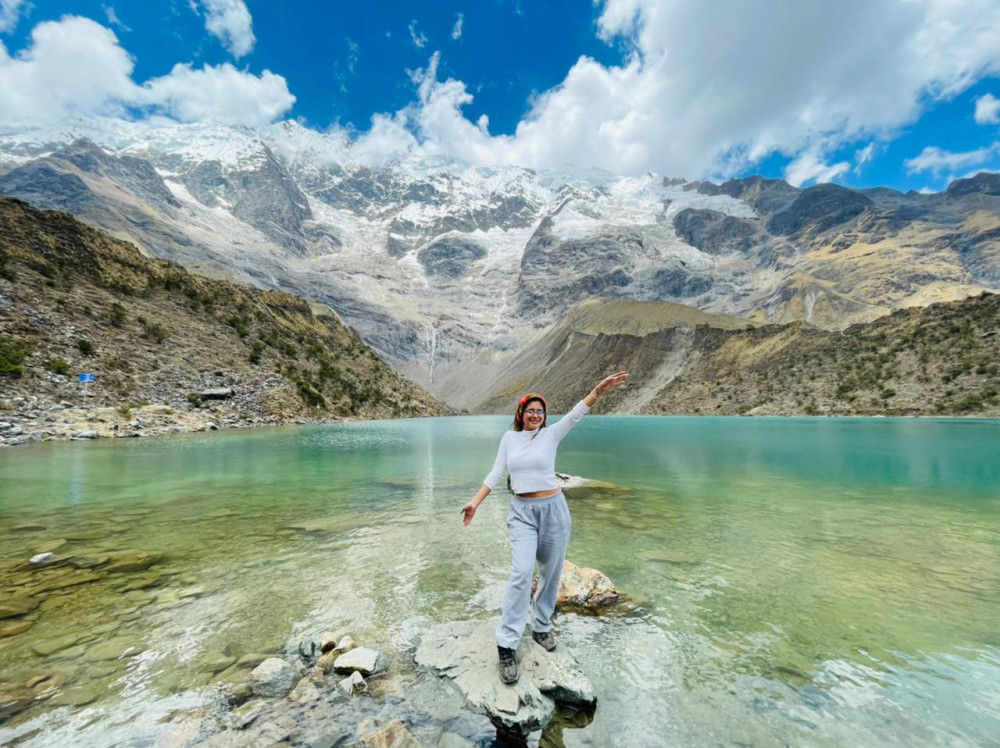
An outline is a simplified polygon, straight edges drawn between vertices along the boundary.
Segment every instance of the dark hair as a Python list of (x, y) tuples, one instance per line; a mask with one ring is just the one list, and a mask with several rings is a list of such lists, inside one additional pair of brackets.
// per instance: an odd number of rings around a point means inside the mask
[(536, 401), (541, 403), (546, 413), (540, 428), (544, 428), (547, 423), (547, 403), (544, 397), (537, 393), (528, 393), (519, 400), (515, 411), (514, 422), (512, 426), (513, 430), (519, 432), (524, 430), (523, 413), (529, 403)]

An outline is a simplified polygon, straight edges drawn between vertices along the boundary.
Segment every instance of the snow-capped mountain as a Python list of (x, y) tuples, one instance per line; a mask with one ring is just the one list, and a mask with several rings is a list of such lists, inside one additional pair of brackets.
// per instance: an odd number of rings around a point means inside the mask
[(327, 136), (289, 121), (257, 130), (212, 124), (132, 123), (119, 120), (76, 119), (46, 127), (9, 125), (0, 129), (0, 191), (45, 208), (65, 210), (156, 255), (174, 259), (205, 273), (221, 273), (245, 282), (293, 291), (330, 305), (372, 345), (412, 378), (434, 391), (438, 373), (519, 349), (577, 304), (593, 297), (682, 302), (707, 311), (750, 316), (763, 322), (802, 319), (832, 327), (879, 316), (896, 307), (962, 296), (1000, 285), (1000, 253), (994, 236), (1000, 223), (1000, 184), (985, 175), (940, 195), (905, 195), (889, 190), (855, 191), (829, 184), (801, 191), (782, 182), (755, 178), (718, 185), (683, 182), (652, 174), (636, 179), (570, 168), (543, 173), (512, 166), (480, 168), (450, 159), (403, 156), (378, 164), (340, 136)]

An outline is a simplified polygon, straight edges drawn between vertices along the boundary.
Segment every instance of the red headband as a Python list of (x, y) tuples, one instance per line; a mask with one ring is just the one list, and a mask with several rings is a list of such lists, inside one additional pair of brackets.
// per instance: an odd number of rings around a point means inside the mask
[(547, 411), (547, 403), (544, 397), (537, 393), (528, 393), (519, 400), (515, 415), (515, 422), (523, 428), (523, 412), (528, 402), (535, 400), (541, 401), (545, 410)]

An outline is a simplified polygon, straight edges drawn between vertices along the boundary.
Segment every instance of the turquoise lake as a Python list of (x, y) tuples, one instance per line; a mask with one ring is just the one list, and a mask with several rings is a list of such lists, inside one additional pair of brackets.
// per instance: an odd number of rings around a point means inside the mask
[[(562, 615), (556, 631), (595, 685), (599, 706), (591, 724), (561, 731), (564, 746), (995, 745), (1000, 741), (1000, 420), (651, 417), (588, 417), (562, 442), (558, 470), (616, 484), (621, 489), (569, 496), (574, 528), (568, 559), (606, 572), (628, 599), (605, 616)], [(503, 527), (509, 495), (498, 490), (465, 529), (458, 513), (488, 471), (509, 417), (463, 417), (341, 424), (20, 447), (0, 452), (0, 597), (32, 597), (32, 611), (0, 622), (0, 690), (11, 694), (40, 678), (54, 679), (57, 695), (25, 708), (0, 725), (0, 745), (156, 745), (185, 710), (198, 706), (210, 682), (241, 677), (235, 664), (223, 671), (205, 665), (223, 653), (287, 652), (295, 641), (333, 629), (386, 651), (400, 691), (434, 715), (433, 703), (448, 704), (450, 684), (416, 670), (411, 658), (422, 630), (437, 622), (498, 614), (510, 560)], [(91, 556), (132, 549), (163, 556), (146, 569), (98, 577), (26, 571), (26, 559), (55, 542), (57, 556)], [(142, 653), (117, 660), (100, 655), (117, 643), (133, 642)]]

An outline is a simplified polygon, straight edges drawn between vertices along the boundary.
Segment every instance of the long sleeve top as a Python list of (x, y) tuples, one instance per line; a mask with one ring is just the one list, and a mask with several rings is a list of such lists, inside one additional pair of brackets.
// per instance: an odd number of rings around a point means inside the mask
[(492, 469), (483, 482), (492, 492), (505, 472), (509, 472), (514, 493), (520, 494), (559, 488), (555, 473), (555, 459), (559, 443), (590, 409), (582, 400), (556, 424), (533, 431), (507, 431), (501, 439), (498, 454)]

